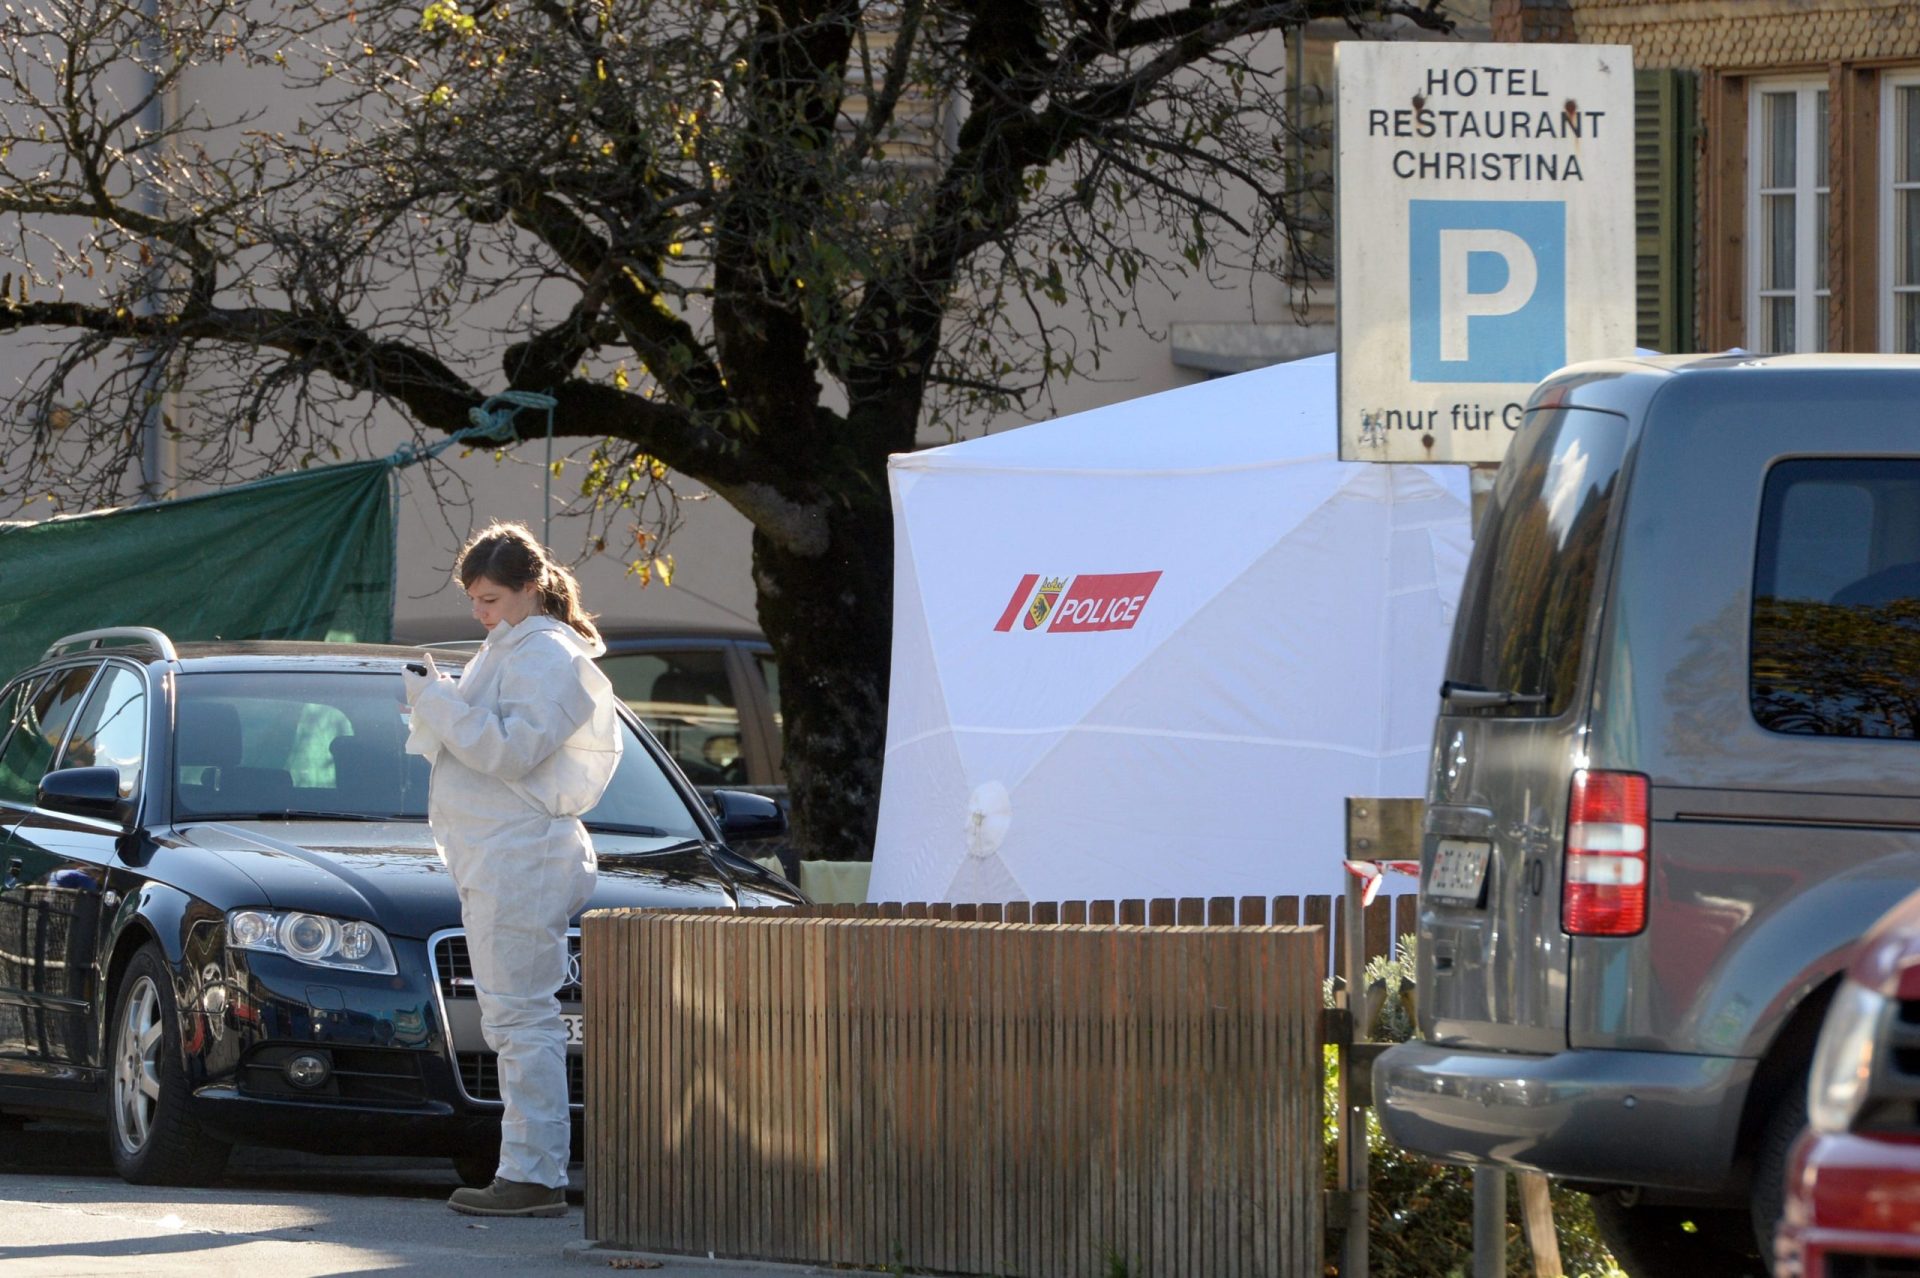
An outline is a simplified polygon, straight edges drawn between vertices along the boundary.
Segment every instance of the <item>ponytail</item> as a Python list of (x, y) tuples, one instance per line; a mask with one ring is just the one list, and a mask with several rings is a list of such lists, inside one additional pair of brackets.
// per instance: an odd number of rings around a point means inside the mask
[(592, 645), (601, 642), (600, 634), (594, 623), (594, 615), (587, 612), (581, 604), (577, 579), (566, 566), (547, 561), (545, 572), (539, 583), (539, 595), (543, 613), (573, 628)]
[(456, 574), (464, 588), (484, 577), (507, 589), (517, 591), (531, 585), (537, 588), (541, 612), (569, 626), (593, 645), (601, 641), (593, 616), (581, 605), (578, 581), (567, 567), (556, 562), (523, 523), (494, 522), (473, 536), (460, 553)]

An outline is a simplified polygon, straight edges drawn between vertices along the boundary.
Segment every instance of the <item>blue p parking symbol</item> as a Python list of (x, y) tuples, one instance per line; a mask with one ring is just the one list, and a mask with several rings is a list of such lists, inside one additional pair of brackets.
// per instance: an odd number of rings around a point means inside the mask
[(1566, 215), (1564, 202), (1412, 200), (1409, 208), (1411, 379), (1416, 382), (1535, 382), (1566, 363)]

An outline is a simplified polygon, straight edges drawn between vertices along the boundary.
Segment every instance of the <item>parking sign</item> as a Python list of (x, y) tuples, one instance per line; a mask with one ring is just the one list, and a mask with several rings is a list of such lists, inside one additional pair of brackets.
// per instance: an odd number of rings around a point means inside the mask
[(1336, 46), (1338, 120), (1340, 451), (1352, 461), (1497, 462), (1520, 424), (1524, 400), (1536, 382), (1569, 362), (1632, 352), (1634, 323), (1632, 72), (1630, 50), (1617, 46), (1447, 45), (1350, 42)]

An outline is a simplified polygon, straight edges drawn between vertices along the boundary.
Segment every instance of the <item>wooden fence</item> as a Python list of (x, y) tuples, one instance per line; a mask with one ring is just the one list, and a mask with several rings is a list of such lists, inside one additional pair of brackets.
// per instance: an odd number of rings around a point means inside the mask
[[(845, 918), (919, 918), (973, 922), (1204, 927), (1277, 925), (1321, 928), (1319, 948), (1322, 973), (1345, 975), (1345, 895), (1266, 896), (1168, 898), (986, 904), (902, 903), (812, 905), (796, 910), (784, 907), (740, 911), (734, 914)], [(1381, 891), (1365, 912), (1364, 946), (1367, 959), (1398, 953), (1400, 938), (1416, 932), (1418, 892), (1392, 893)]]
[[(1121, 1260), (1134, 1278), (1289, 1276), (1321, 1272), (1322, 1225), (1321, 989), (1329, 931), (1270, 925), (1274, 917), (1324, 922), (1334, 911), (1326, 897), (1251, 901), (1103, 902), (1004, 907), (876, 906), (740, 912), (592, 912), (584, 921), (588, 1236), (622, 1247), (816, 1263), (913, 1267), (959, 1273), (1083, 1278)], [(1396, 931), (1379, 905), (1383, 953)]]

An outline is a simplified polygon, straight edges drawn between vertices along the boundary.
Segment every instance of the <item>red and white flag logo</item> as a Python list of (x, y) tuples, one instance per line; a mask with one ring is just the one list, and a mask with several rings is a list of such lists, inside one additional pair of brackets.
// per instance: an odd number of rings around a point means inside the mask
[(1160, 577), (1161, 571), (1112, 574), (1080, 574), (1064, 585), (1066, 578), (1052, 577), (1043, 581), (1038, 573), (1022, 576), (994, 630), (1007, 633), (1020, 618), (1024, 629), (1072, 633), (1131, 629), (1137, 622)]

